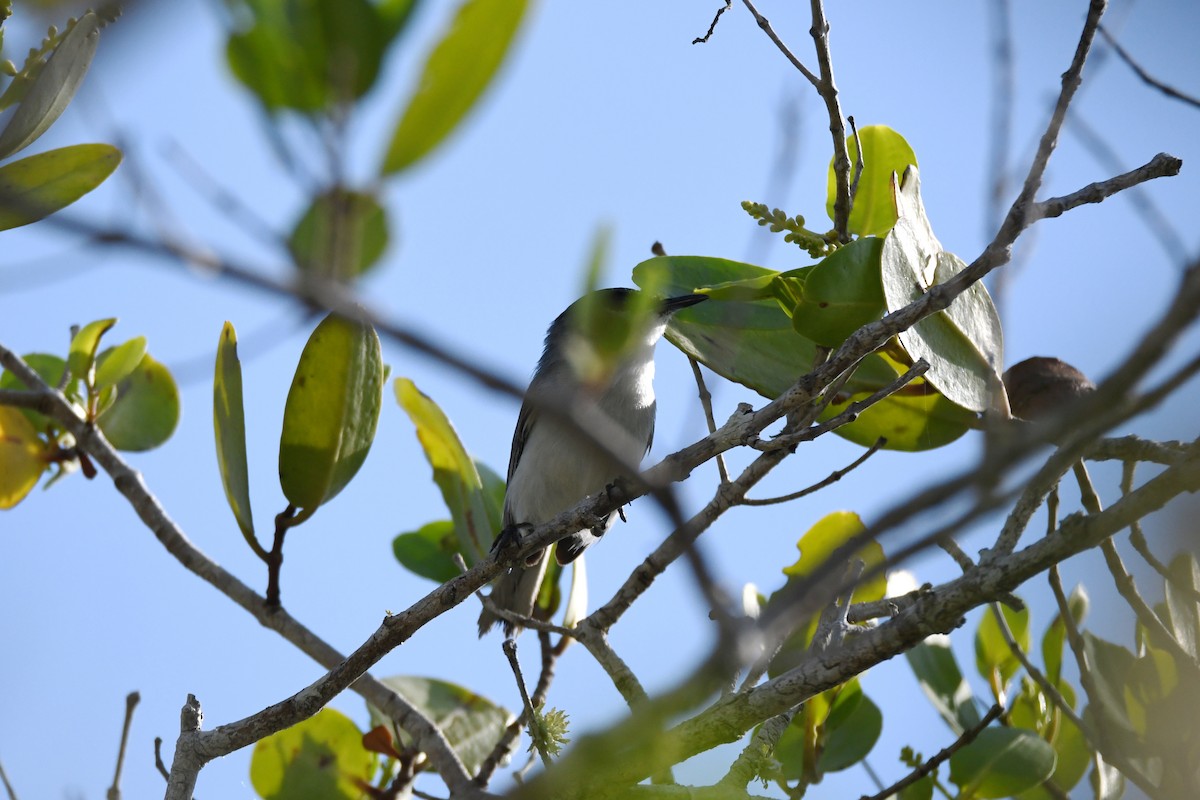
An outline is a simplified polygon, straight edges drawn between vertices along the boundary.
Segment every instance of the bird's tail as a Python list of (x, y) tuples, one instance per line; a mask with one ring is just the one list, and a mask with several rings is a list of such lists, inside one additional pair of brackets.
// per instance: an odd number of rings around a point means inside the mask
[[(527, 617), (532, 616), (537, 595), (546, 571), (548, 560), (544, 551), (537, 563), (523, 567), (514, 567), (495, 581), (489, 599), (496, 607)], [(485, 606), (479, 617), (479, 637), (485, 636), (496, 624), (502, 624), (507, 637), (513, 637), (521, 630), (520, 626), (507, 620), (502, 619)]]

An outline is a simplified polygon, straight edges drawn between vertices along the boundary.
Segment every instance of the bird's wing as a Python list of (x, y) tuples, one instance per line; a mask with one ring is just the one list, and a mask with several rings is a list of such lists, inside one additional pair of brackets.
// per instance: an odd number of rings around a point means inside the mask
[[(519, 462), (531, 431), (538, 417), (538, 413), (531, 403), (527, 400), (522, 405), (514, 432), (506, 479), (506, 484), (511, 484), (516, 467)], [(509, 503), (505, 501), (502, 527), (507, 528), (517, 522), (511, 515)]]

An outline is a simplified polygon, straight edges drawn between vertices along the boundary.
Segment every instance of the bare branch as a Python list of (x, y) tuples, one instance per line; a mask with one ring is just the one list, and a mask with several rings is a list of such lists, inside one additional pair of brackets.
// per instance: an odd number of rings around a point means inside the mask
[(743, 0), (744, 4), (754, 17), (757, 24), (798, 71), (816, 88), (820, 89), (820, 79), (796, 57), (773, 29), (768, 19), (759, 12), (751, 0)]
[(119, 787), (122, 770), (125, 758), (127, 744), (134, 711), (140, 700), (140, 694), (135, 691), (127, 694), (125, 712), (117, 759), (112, 783), (106, 794), (107, 800), (120, 800), (121, 795)]
[(725, 5), (719, 8), (716, 12), (704, 36), (693, 39), (692, 44), (707, 43), (713, 34), (720, 18), (722, 14), (729, 10), (732, 4), (732, 0), (726, 0)]
[(1032, 205), (1030, 212), (1030, 222), (1060, 216), (1067, 211), (1084, 204), (1099, 203), (1117, 193), (1153, 179), (1178, 175), (1182, 165), (1182, 160), (1164, 153), (1159, 153), (1147, 163), (1133, 170), (1106, 180), (1091, 184), (1071, 194), (1046, 200)]
[(855, 469), (877, 452), (886, 444), (886, 439), (881, 436), (876, 442), (854, 461), (845, 467), (834, 471), (830, 475), (818, 482), (806, 488), (787, 495), (771, 498), (760, 499), (742, 498), (739, 505), (748, 506), (764, 506), (785, 503), (804, 497), (839, 481), (846, 475)]

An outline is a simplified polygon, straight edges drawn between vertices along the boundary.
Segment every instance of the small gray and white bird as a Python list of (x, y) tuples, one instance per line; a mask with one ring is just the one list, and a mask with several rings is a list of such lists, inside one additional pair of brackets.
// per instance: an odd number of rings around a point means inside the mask
[[(496, 544), (532, 526), (541, 525), (624, 476), (611, 459), (568, 423), (540, 409), (570, 403), (596, 421), (593, 431), (625, 465), (638, 465), (651, 447), (655, 425), (654, 346), (664, 333), (669, 315), (707, 299), (705, 295), (686, 295), (648, 303), (636, 290), (618, 288), (595, 291), (571, 305), (549, 326), (543, 352), (519, 414), (511, 450), (501, 531)], [(490, 597), (497, 607), (532, 617), (536, 597), (548, 565), (548, 548), (533, 555), (495, 581)], [(592, 372), (588, 367), (598, 362), (587, 330), (594, 332), (606, 325), (636, 324), (615, 362)], [(590, 528), (570, 534), (553, 548), (559, 565), (572, 562), (613, 525), (615, 510)], [(479, 618), (480, 637), (497, 624), (502, 624), (508, 637), (514, 636), (521, 627), (501, 619), (485, 607)]]

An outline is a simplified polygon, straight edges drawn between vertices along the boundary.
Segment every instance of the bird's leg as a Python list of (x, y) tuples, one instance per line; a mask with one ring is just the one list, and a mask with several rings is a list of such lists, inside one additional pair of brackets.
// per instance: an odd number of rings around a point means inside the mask
[[(610, 501), (615, 499), (613, 498), (614, 492), (621, 492), (623, 497), (623, 490), (616, 481), (606, 484), (605, 491)], [(618, 506), (616, 511), (623, 523), (627, 523), (627, 519), (624, 510), (624, 506)], [(605, 518), (607, 521), (607, 514)]]
[(493, 542), (490, 549), (491, 553), (498, 553), (512, 547), (519, 547), (524, 536), (533, 530), (534, 526), (528, 523), (515, 523), (505, 527), (498, 533)]

